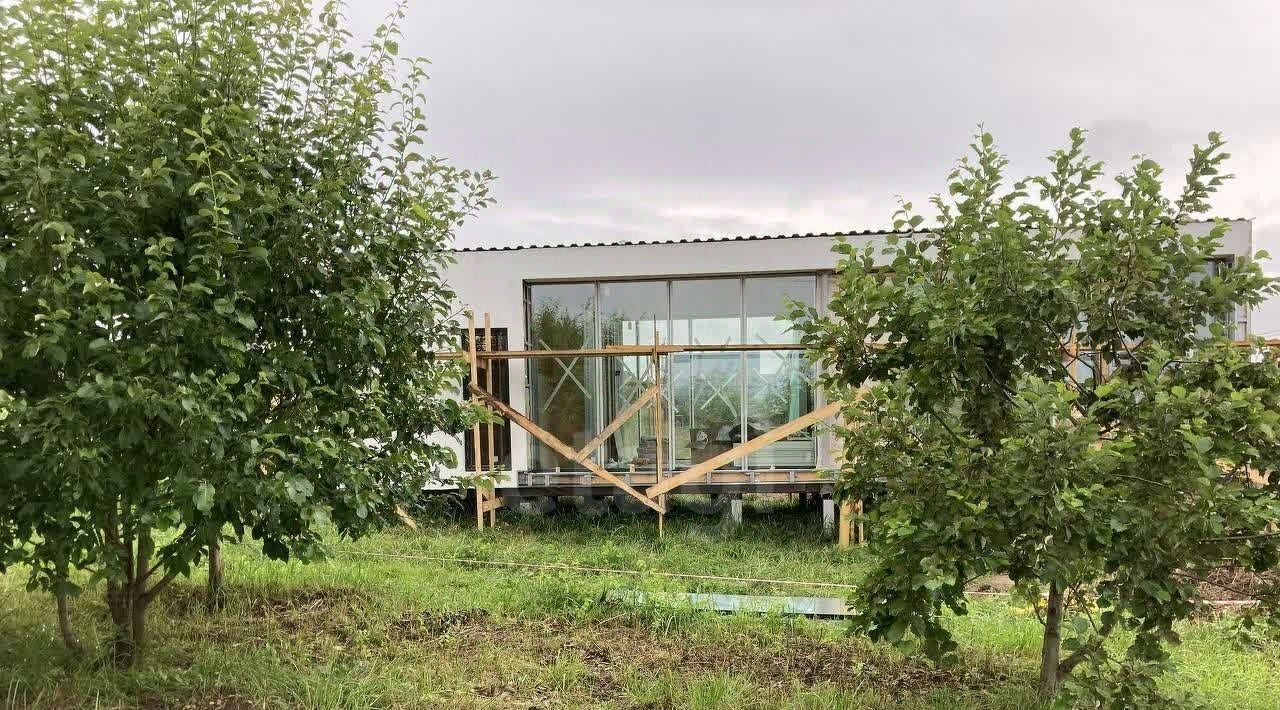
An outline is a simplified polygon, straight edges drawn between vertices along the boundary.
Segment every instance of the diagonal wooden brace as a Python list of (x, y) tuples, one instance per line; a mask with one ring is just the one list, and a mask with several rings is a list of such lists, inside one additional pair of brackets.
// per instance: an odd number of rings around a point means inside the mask
[(684, 484), (704, 476), (709, 472), (725, 464), (748, 455), (768, 445), (815, 424), (839, 412), (843, 405), (841, 402), (832, 402), (821, 408), (780, 426), (711, 458), (647, 488), (645, 492), (649, 497), (656, 497)]
[(635, 415), (642, 407), (659, 394), (659, 389), (656, 385), (650, 387), (625, 409), (621, 412), (592, 440), (585, 445), (571, 458), (575, 461), (582, 462), (592, 454), (614, 433)]
[[(578, 452), (541, 427), (482, 388), (472, 383), (469, 387), (470, 392), (485, 404), (500, 413), (564, 457), (575, 461)], [(622, 479), (604, 469), (588, 458), (579, 462), (595, 475), (619, 488), (645, 505), (660, 513), (665, 513), (665, 508), (628, 484)]]

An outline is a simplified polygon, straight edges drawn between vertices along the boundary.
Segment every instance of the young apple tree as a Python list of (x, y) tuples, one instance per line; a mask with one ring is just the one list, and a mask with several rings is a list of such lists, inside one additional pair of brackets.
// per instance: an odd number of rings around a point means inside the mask
[(116, 634), (110, 656), (118, 665), (137, 665), (144, 645), (146, 609), (176, 576), (185, 575), (227, 536), (256, 538), (270, 558), (316, 559), (327, 526), (353, 537), (388, 519), (453, 457), (432, 435), (460, 432), (478, 415), (445, 394), (458, 386), (459, 368), (433, 358), (431, 350), (458, 344), (451, 318), (453, 295), (442, 279), (453, 231), (488, 200), (489, 178), (424, 154), (423, 61), (397, 59), (399, 10), (363, 49), (353, 49), (338, 6), (314, 9), (307, 0), (19, 0), (0, 9), (0, 567), (22, 563), (32, 586), (55, 593), (68, 646), (75, 642), (64, 607), (82, 583), (102, 581)]
[[(942, 612), (966, 613), (966, 585), (984, 575), (1006, 574), (1043, 622), (1041, 693), (1116, 708), (1167, 700), (1155, 681), (1178, 637), (1173, 624), (1195, 613), (1217, 568), (1275, 569), (1280, 537), (1266, 530), (1280, 515), (1280, 370), (1271, 354), (1230, 342), (1236, 311), (1259, 303), (1276, 289), (1246, 253), (1231, 263), (1213, 261), (1228, 227), (1198, 228), (1188, 222), (1208, 210), (1208, 198), (1222, 183), (1223, 141), (1215, 134), (1194, 152), (1179, 196), (1166, 197), (1159, 165), (1140, 157), (1109, 193), (1099, 187), (1104, 168), (1085, 154), (1083, 132), (1075, 130), (1067, 148), (1050, 155), (1050, 173), (1009, 184), (1005, 160), (983, 132), (949, 177), (947, 195), (934, 197), (935, 228), (905, 204), (883, 251), (842, 242), (829, 314), (796, 307), (804, 341), (825, 368), (825, 387), (846, 400), (840, 492), (851, 497), (877, 490), (881, 501), (871, 515), (876, 566), (855, 594), (855, 629), (896, 643), (914, 637), (934, 658), (947, 658), (956, 649)], [(1277, 600), (1273, 588), (1260, 594), (1272, 610)]]

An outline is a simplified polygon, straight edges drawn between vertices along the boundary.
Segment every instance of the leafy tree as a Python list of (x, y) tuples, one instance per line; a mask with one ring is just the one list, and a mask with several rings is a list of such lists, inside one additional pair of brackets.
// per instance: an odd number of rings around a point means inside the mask
[(83, 570), (104, 583), (115, 635), (111, 656), (120, 665), (136, 665), (143, 651), (146, 609), (176, 576), (186, 575), (223, 536), (254, 536), (272, 559), (316, 559), (327, 525), (354, 537), (389, 517), (454, 457), (430, 436), (461, 431), (476, 418), (469, 408), (441, 394), (458, 386), (459, 366), (435, 361), (431, 349), (457, 343), (449, 312), (454, 295), (441, 279), (453, 230), (488, 199), (489, 174), (461, 170), (419, 152), (425, 134), (424, 61), (397, 59), (399, 9), (366, 47), (355, 51), (335, 5), (315, 12), (306, 0), (21, 0), (0, 10), (0, 565), (27, 564), (32, 587), (53, 590), (62, 606)]
[(1176, 200), (1165, 197), (1159, 165), (1139, 157), (1110, 194), (1098, 187), (1104, 168), (1085, 154), (1083, 131), (1075, 130), (1068, 147), (1050, 155), (1050, 173), (1008, 184), (1005, 159), (983, 132), (949, 177), (948, 195), (932, 198), (938, 224), (924, 232), (924, 219), (904, 203), (884, 253), (842, 242), (829, 316), (795, 306), (804, 341), (827, 367), (824, 385), (847, 400), (842, 436), (846, 462), (839, 483), (843, 496), (885, 487), (885, 500), (872, 515), (877, 565), (855, 595), (855, 628), (891, 643), (916, 638), (924, 651), (941, 660), (956, 648), (941, 620), (943, 612), (966, 613), (966, 584), (983, 575), (1006, 573), (1043, 622), (1041, 692), (1115, 707), (1166, 701), (1155, 681), (1178, 637), (1173, 624), (1193, 614), (1202, 600), (1201, 581), (1226, 564), (1262, 571), (1276, 567), (1279, 537), (1263, 530), (1280, 516), (1280, 368), (1228, 340), (1234, 311), (1259, 303), (1276, 288), (1248, 258), (1210, 268), (1227, 226), (1196, 230), (1187, 223), (1208, 209), (1208, 198), (1222, 183), (1223, 141), (1215, 134), (1194, 150), (1184, 187)]

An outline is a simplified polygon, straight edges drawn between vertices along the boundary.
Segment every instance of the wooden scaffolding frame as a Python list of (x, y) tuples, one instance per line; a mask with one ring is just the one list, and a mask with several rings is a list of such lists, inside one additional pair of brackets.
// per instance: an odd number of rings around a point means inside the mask
[[(767, 343), (712, 345), (662, 345), (655, 327), (653, 344), (561, 350), (496, 350), (492, 348), (490, 314), (484, 313), (484, 348), (478, 347), (475, 316), (469, 312), (467, 350), (435, 353), (439, 359), (460, 358), (468, 361), (470, 369), (468, 394), (472, 402), (486, 406), (565, 458), (584, 467), (592, 474), (657, 512), (660, 535), (666, 510), (666, 495), (686, 484), (702, 479), (724, 464), (743, 458), (771, 444), (832, 417), (841, 411), (843, 403), (835, 401), (772, 429), (678, 473), (666, 475), (663, 470), (664, 403), (661, 356), (677, 353), (704, 352), (800, 351), (805, 347), (793, 343), (777, 344)], [(569, 357), (647, 356), (651, 358), (654, 382), (580, 449), (575, 449), (496, 396), (493, 391), (493, 362), (497, 360)], [(654, 402), (653, 421), (655, 436), (655, 483), (641, 491), (626, 480), (596, 463), (591, 457), (615, 433), (637, 415), (650, 402)], [(491, 483), (484, 480), (481, 451), (482, 426), (488, 429), (488, 462), (490, 474), (496, 470), (493, 422), (472, 427), (473, 466), (477, 527), (484, 530), (487, 512), (489, 524), (493, 524), (497, 509), (502, 503)], [(852, 519), (862, 513), (862, 502), (846, 502), (840, 506), (839, 540), (842, 546), (849, 545), (852, 529), (859, 543), (864, 540), (861, 520), (854, 528)], [(481, 369), (484, 373), (484, 386), (479, 385)]]
[[(839, 414), (846, 405), (836, 400), (679, 472), (663, 475), (663, 409), (661, 357), (668, 354), (709, 352), (713, 353), (805, 350), (803, 345), (792, 343), (765, 343), (710, 345), (662, 345), (655, 327), (653, 345), (618, 345), (599, 348), (526, 350), (493, 350), (490, 313), (483, 314), (483, 348), (478, 347), (475, 315), (469, 312), (467, 350), (434, 353), (439, 359), (466, 359), (470, 367), (469, 395), (472, 402), (485, 405), (563, 457), (586, 468), (591, 473), (658, 513), (658, 531), (662, 533), (666, 494), (704, 478), (724, 464), (745, 457), (788, 436)], [(577, 450), (495, 396), (492, 363), (497, 360), (572, 357), (611, 357), (616, 356), (651, 356), (655, 381), (584, 446)], [(629, 481), (598, 465), (591, 457), (618, 430), (638, 414), (648, 402), (654, 402), (655, 460), (655, 483), (642, 491), (632, 486)], [(489, 526), (495, 523), (497, 508), (503, 506), (492, 480), (485, 481), (481, 453), (482, 426), (487, 428), (489, 474), (496, 471), (494, 422), (473, 425), (472, 436), (477, 527), (484, 530), (487, 514)], [(842, 500), (838, 508), (837, 540), (841, 547), (866, 541), (864, 500)], [(1074, 358), (1080, 350), (1074, 335), (1062, 349), (1065, 357)], [(1280, 340), (1267, 339), (1263, 347), (1280, 349)], [(1067, 366), (1075, 376), (1077, 362), (1073, 359)], [(1237, 341), (1236, 346), (1253, 346), (1251, 341)], [(484, 370), (484, 386), (480, 385), (479, 371)]]

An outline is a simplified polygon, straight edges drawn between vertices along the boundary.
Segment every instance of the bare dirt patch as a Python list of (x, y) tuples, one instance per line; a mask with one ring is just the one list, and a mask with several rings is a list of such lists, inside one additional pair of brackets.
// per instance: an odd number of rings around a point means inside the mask
[(457, 610), (430, 610), (417, 613), (404, 614), (391, 623), (390, 634), (393, 638), (404, 640), (421, 641), (435, 639), (447, 634), (456, 627), (467, 629), (473, 629), (484, 625), (489, 616), (488, 611), (483, 609), (461, 609)]
[(1243, 567), (1226, 567), (1215, 570), (1198, 583), (1198, 589), (1205, 599), (1220, 601), (1243, 601), (1254, 600), (1264, 595), (1280, 593), (1280, 576), (1275, 573), (1259, 573)]
[(579, 659), (587, 669), (582, 689), (595, 697), (617, 697), (627, 670), (640, 669), (652, 674), (669, 672), (687, 677), (716, 675), (728, 671), (747, 676), (760, 686), (782, 692), (800, 686), (830, 685), (852, 689), (877, 689), (896, 697), (932, 688), (980, 689), (1009, 682), (1010, 671), (990, 668), (949, 669), (875, 650), (859, 640), (832, 641), (796, 634), (766, 643), (749, 635), (710, 639), (656, 633), (646, 628), (619, 622), (576, 623), (554, 617), (537, 621), (497, 620), (486, 617), (470, 621), (453, 617), (447, 633), (449, 652), (465, 655), (496, 647), (506, 654), (536, 659), (539, 665), (550, 666), (567, 656)]
[(194, 698), (182, 699), (160, 698), (154, 697), (143, 699), (139, 706), (148, 710), (260, 710), (267, 706), (254, 702), (234, 693), (215, 693)]

